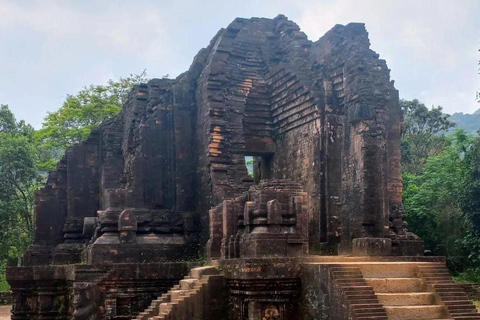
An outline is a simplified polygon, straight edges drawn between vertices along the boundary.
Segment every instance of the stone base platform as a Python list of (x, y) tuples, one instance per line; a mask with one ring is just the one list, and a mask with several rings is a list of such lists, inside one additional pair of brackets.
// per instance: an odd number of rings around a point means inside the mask
[(232, 308), (232, 319), (268, 319), (268, 314), (278, 314), (280, 319), (335, 319), (342, 320), (350, 318), (335, 318), (335, 313), (345, 315), (347, 311), (337, 310), (331, 305), (338, 306), (333, 302), (329, 302), (335, 291), (331, 284), (331, 275), (328, 270), (333, 267), (357, 268), (361, 267), (371, 271), (376, 270), (410, 270), (415, 267), (432, 265), (445, 267), (445, 261), (444, 257), (371, 256), (307, 256), (295, 258), (269, 258), (229, 259), (220, 261), (220, 268), (225, 276), (230, 295), (230, 304)]
[[(212, 262), (211, 269), (218, 273), (218, 278), (204, 279), (190, 271), (198, 265), (193, 263), (118, 264), (107, 266), (75, 265), (8, 268), (7, 273), (12, 287), (13, 299), (13, 320), (66, 319), (87, 309), (96, 311), (98, 319), (121, 320), (149, 314), (146, 310), (162, 313), (163, 309), (167, 310), (168, 303), (161, 304), (166, 293), (171, 292), (172, 320), (186, 320), (196, 306), (193, 301), (203, 295), (202, 305), (224, 306), (228, 305), (229, 319), (237, 320), (288, 319), (310, 320), (317, 319), (342, 320), (356, 317), (360, 314), (385, 319), (396, 318), (423, 319), (431, 313), (438, 319), (456, 319), (463, 314), (468, 314), (472, 320), (480, 318), (462, 287), (454, 283), (445, 265), (445, 257), (395, 256), (307, 256), (294, 258), (267, 258), (229, 259)], [(183, 316), (175, 315), (175, 304), (178, 299), (185, 305)], [(197, 293), (193, 296), (183, 294), (191, 289)], [(223, 292), (221, 298), (211, 294)], [(84, 297), (96, 297), (93, 301)], [(198, 279), (196, 286), (193, 279)]]
[[(84, 307), (89, 308), (98, 314), (98, 319), (129, 319), (149, 306), (152, 300), (168, 290), (199, 264), (187, 262), (171, 262), (169, 263), (160, 263), (142, 264), (136, 263), (93, 266), (87, 265), (34, 266), (26, 267), (12, 267), (7, 269), (7, 277), (11, 287), (13, 304), (12, 305), (12, 320), (25, 320), (50, 319), (63, 320), (71, 319), (71, 315)], [(76, 287), (84, 291), (93, 291), (87, 292), (73, 293)], [(74, 302), (75, 298), (82, 300), (77, 306)], [(75, 293), (80, 297), (74, 297)], [(92, 297), (89, 301), (86, 297)]]

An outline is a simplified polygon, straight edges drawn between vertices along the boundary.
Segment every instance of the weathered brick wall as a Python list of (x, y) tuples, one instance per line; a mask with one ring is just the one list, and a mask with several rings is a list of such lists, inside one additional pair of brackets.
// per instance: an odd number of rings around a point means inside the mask
[[(387, 186), (399, 181), (396, 169), (391, 169), (399, 160), (399, 136), (398, 130), (401, 117), (401, 113), (398, 103), (398, 97), (389, 76), (389, 71), (384, 60), (378, 59), (378, 54), (369, 49), (368, 35), (363, 24), (351, 24), (347, 26), (337, 26), (314, 44), (312, 49), (317, 59), (325, 68), (325, 73), (329, 75), (329, 80), (327, 94), (331, 94), (332, 98), (327, 98), (328, 107), (341, 116), (343, 135), (343, 149), (340, 156), (342, 165), (342, 238), (344, 242), (343, 248), (348, 251), (350, 246), (349, 239), (365, 236), (384, 236), (389, 225), (389, 197), (395, 195), (386, 193)], [(389, 174), (397, 174), (396, 178), (390, 178)]]

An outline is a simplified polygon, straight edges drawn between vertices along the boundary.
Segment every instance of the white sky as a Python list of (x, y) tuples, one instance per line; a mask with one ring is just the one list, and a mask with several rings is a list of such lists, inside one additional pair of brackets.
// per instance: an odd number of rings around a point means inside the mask
[(463, 111), (471, 113), (480, 107), (475, 100), (475, 92), (480, 86), (480, 77), (477, 73), (480, 43), (480, 0), (334, 0), (247, 0), (235, 1), (115, 0), (0, 0), (0, 103), (9, 105), (19, 119), (24, 119), (38, 128), (47, 112), (60, 107), (66, 95), (76, 93), (85, 85), (105, 83), (108, 79), (140, 72), (145, 68), (149, 77), (161, 77), (167, 74), (174, 77), (188, 69), (194, 56), (200, 48), (205, 47), (220, 28), (225, 27), (236, 17), (265, 17), (272, 18), (281, 13), (298, 24), (311, 40), (316, 40), (336, 24), (345, 24), (351, 22), (364, 22), (369, 32), (372, 46), (388, 64), (401, 98), (410, 99), (417, 98), (428, 105), (442, 105), (447, 113)]

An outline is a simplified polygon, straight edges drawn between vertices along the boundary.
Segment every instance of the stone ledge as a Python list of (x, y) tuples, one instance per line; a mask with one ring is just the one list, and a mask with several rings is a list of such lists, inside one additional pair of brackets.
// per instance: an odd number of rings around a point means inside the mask
[(391, 255), (392, 249), (392, 240), (388, 238), (356, 238), (358, 239), (353, 239), (352, 244), (352, 252), (353, 256), (387, 256)]

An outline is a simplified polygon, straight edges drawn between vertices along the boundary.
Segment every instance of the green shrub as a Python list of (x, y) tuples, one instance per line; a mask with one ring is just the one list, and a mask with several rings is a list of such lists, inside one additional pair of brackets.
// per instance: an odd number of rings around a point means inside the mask
[(10, 291), (10, 286), (7, 281), (5, 275), (1, 275), (0, 278), (0, 292)]

